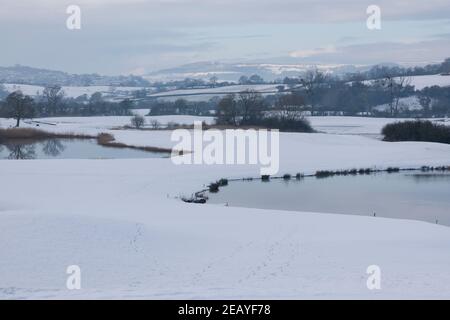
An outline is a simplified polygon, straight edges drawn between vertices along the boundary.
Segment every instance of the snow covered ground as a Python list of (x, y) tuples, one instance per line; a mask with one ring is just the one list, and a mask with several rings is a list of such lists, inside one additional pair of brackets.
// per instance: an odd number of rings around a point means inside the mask
[(260, 85), (236, 85), (212, 88), (200, 89), (195, 89), (175, 90), (152, 94), (151, 97), (156, 97), (160, 99), (170, 101), (174, 101), (181, 98), (190, 101), (208, 101), (214, 97), (221, 97), (231, 93), (237, 93), (248, 90), (254, 90), (259, 92), (263, 94), (273, 94), (278, 92), (277, 88), (281, 84), (262, 84)]
[[(145, 146), (156, 141), (161, 141), (157, 137), (165, 137), (163, 141), (166, 145), (170, 147), (170, 133), (166, 132), (155, 132), (151, 133), (135, 130), (112, 130), (112, 129), (130, 124), (130, 116), (111, 116), (109, 117), (69, 117), (47, 118), (35, 119), (40, 122), (39, 128), (49, 131), (63, 132), (84, 133), (95, 135), (102, 132), (108, 132), (116, 136), (116, 140), (126, 143), (130, 141), (136, 144)], [(313, 128), (319, 132), (332, 134), (361, 135), (380, 138), (381, 130), (386, 124), (401, 121), (410, 120), (412, 119), (389, 118), (347, 117), (342, 116), (308, 117)], [(149, 126), (152, 120), (156, 120), (162, 125), (166, 125), (171, 122), (189, 125), (197, 121), (205, 122), (210, 124), (214, 123), (214, 117), (208, 117), (177, 115), (171, 115), (169, 116), (146, 116), (146, 125)], [(15, 121), (8, 119), (4, 119), (0, 118), (0, 127), (7, 127), (15, 125)], [(147, 109), (134, 110), (134, 113), (145, 115), (149, 113)], [(450, 124), (450, 119), (429, 119), (441, 123)], [(28, 126), (35, 127), (36, 123), (28, 122), (22, 126)]]
[[(308, 117), (314, 129), (318, 131), (333, 134), (352, 134), (368, 136), (379, 137), (382, 129), (386, 124), (402, 121), (412, 120), (411, 119), (393, 118), (380, 118), (358, 117), (347, 117), (341, 116), (319, 117), (315, 116), (313, 117)], [(450, 125), (450, 119), (439, 119), (429, 119), (432, 121)]]
[[(145, 89), (147, 90), (151, 90), (154, 88), (144, 87), (122, 87), (100, 86), (63, 86), (62, 89), (64, 92), (66, 97), (72, 98), (76, 98), (85, 94), (89, 97), (94, 93), (99, 92), (106, 96), (121, 97), (123, 98), (130, 97), (133, 92)], [(9, 84), (5, 83), (4, 85), (5, 89), (9, 92), (13, 92), (19, 90), (26, 94), (34, 97), (40, 95), (42, 95), (45, 88), (42, 86), (22, 84)]]
[[(420, 105), (419, 98), (416, 96), (410, 96), (408, 97), (401, 98), (400, 97), (398, 106), (399, 110), (421, 110), (424, 108)], [(380, 111), (389, 111), (390, 109), (390, 105), (388, 104), (383, 104), (375, 107), (373, 109)]]
[[(189, 95), (194, 95), (193, 99), (201, 99), (201, 96), (195, 95), (205, 95), (206, 97), (226, 94), (232, 92), (238, 92), (246, 90), (255, 90), (264, 93), (273, 93), (278, 91), (277, 88), (280, 84), (262, 84), (258, 85), (238, 85), (201, 89), (174, 90), (165, 92), (157, 93), (150, 95), (154, 97), (177, 96), (189, 99)], [(67, 97), (75, 98), (85, 94), (89, 97), (94, 93), (99, 92), (105, 95), (109, 95), (126, 96), (131, 95), (132, 92), (145, 89), (152, 91), (156, 88), (148, 87), (94, 86), (64, 86), (62, 87)], [(450, 76), (443, 76), (438, 74), (436, 75), (411, 76), (411, 85), (414, 85), (418, 91), (428, 86), (450, 86)], [(4, 83), (5, 89), (10, 92), (21, 90), (25, 95), (36, 96), (42, 94), (44, 90), (43, 86), (9, 83)]]
[(176, 90), (159, 93), (154, 94), (151, 96), (157, 97), (161, 97), (169, 95), (187, 95), (198, 94), (219, 93), (226, 94), (231, 92), (234, 93), (243, 91), (248, 90), (255, 90), (261, 92), (276, 92), (278, 84), (263, 84), (259, 85), (237, 85), (220, 87), (203, 89), (196, 89)]
[[(416, 90), (421, 90), (426, 87), (436, 86), (445, 87), (450, 86), (450, 76), (445, 76), (438, 74), (434, 74), (436, 75), (431, 75), (411, 76), (410, 78), (411, 80), (410, 85), (414, 86)], [(372, 80), (367, 80), (369, 81), (365, 81), (365, 83), (370, 83), (374, 81)]]
[[(306, 298), (310, 299), (349, 298), (379, 299), (384, 298), (450, 298), (450, 228), (423, 222), (354, 216), (237, 208), (214, 205), (194, 205), (181, 202), (179, 197), (199, 190), (212, 181), (220, 178), (259, 176), (259, 168), (255, 166), (237, 166), (175, 165), (168, 159), (146, 159), (104, 160), (58, 160), (0, 161), (0, 298), (149, 298), (153, 299), (238, 298)], [(281, 133), (281, 152), (280, 174), (360, 167), (450, 165), (450, 145), (412, 142), (390, 143), (355, 135)], [(94, 132), (117, 126), (121, 120), (116, 117), (59, 119), (58, 126), (43, 126), (42, 129)], [(112, 130), (118, 140), (130, 144), (171, 146), (168, 132)], [(388, 119), (331, 118), (311, 119), (318, 126), (336, 125), (344, 128), (359, 123), (359, 129), (351, 129), (350, 133), (373, 131)], [(79, 265), (82, 273), (82, 289), (71, 291), (66, 288), (66, 268), (70, 265)], [(366, 268), (370, 265), (378, 265), (382, 272), (381, 290), (368, 291)], [(165, 121), (184, 122), (168, 116)], [(0, 126), (8, 126), (8, 121), (2, 119)]]
[[(115, 116), (103, 117), (99, 117), (68, 117), (46, 118), (35, 119), (22, 124), (22, 127), (31, 127), (51, 132), (87, 134), (95, 136), (101, 133), (109, 133), (115, 136), (117, 142), (121, 142), (138, 146), (149, 146), (165, 148), (172, 146), (170, 139), (170, 131), (155, 131), (151, 133), (140, 130), (115, 130), (114, 128), (130, 125), (131, 116)], [(190, 125), (197, 121), (205, 122), (209, 124), (214, 122), (214, 117), (182, 116), (173, 115), (171, 116), (145, 116), (146, 124), (149, 125), (151, 120), (157, 120), (163, 127), (171, 122), (182, 124)], [(12, 127), (16, 123), (11, 119), (0, 119), (0, 127)], [(146, 112), (141, 109), (135, 112), (142, 115)], [(39, 127), (36, 126), (38, 121)]]
[(437, 86), (443, 87), (450, 86), (450, 76), (443, 76), (439, 74), (435, 75), (431, 75), (415, 76), (411, 77), (411, 85), (414, 85), (416, 90), (421, 90), (426, 87)]
[[(175, 100), (179, 98), (183, 98), (189, 100), (202, 101), (206, 101), (215, 96), (221, 96), (231, 92), (240, 92), (246, 90), (255, 90), (264, 93), (272, 93), (277, 92), (277, 84), (263, 84), (261, 85), (237, 85), (213, 88), (199, 89), (175, 90), (164, 92), (151, 94), (150, 97), (157, 97), (166, 98), (168, 100)], [(116, 99), (131, 97), (133, 92), (145, 89), (151, 92), (155, 92), (155, 88), (149, 87), (128, 87), (94, 86), (86, 86), (82, 87), (70, 86), (62, 86), (66, 97), (76, 98), (85, 94), (89, 97), (94, 93), (99, 92), (103, 94), (103, 96)], [(21, 90), (24, 94), (29, 95), (34, 97), (42, 94), (44, 90), (43, 86), (20, 84), (11, 84), (5, 83), (4, 86), (7, 91), (10, 92)]]

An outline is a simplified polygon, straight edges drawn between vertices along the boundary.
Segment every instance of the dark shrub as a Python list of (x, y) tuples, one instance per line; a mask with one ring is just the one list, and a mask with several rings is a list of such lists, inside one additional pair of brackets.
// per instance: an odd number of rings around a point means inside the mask
[(335, 174), (333, 171), (323, 170), (321, 171), (317, 171), (315, 175), (318, 178), (324, 178), (332, 176)]
[(444, 143), (450, 144), (450, 127), (442, 124), (439, 124), (428, 121), (416, 120), (418, 121), (407, 121), (394, 123), (386, 125), (382, 130), (382, 133), (385, 141), (422, 141)]
[(290, 119), (283, 119), (276, 117), (268, 117), (262, 119), (257, 124), (269, 129), (278, 129), (283, 132), (305, 132), (310, 133), (314, 131), (309, 122), (306, 118)]
[(219, 190), (219, 183), (217, 182), (213, 183), (212, 182), (209, 186), (209, 192), (213, 193), (217, 193)]

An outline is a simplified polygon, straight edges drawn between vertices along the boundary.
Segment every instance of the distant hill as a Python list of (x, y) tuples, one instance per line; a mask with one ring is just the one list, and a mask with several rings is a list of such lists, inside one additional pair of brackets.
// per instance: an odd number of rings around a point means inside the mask
[(156, 71), (148, 74), (143, 77), (150, 81), (180, 80), (188, 78), (207, 80), (214, 76), (223, 81), (236, 81), (242, 76), (250, 76), (256, 74), (262, 77), (267, 81), (271, 81), (288, 77), (298, 76), (311, 69), (316, 67), (323, 72), (329, 72), (335, 74), (342, 74), (367, 70), (371, 66), (360, 66), (333, 64), (323, 64), (301, 63), (293, 61), (280, 62), (266, 63), (259, 62), (247, 63), (200, 62), (188, 64), (173, 68)]
[(0, 67), (0, 83), (10, 83), (36, 85), (44, 86), (47, 85), (74, 86), (125, 86), (129, 87), (138, 86), (140, 87), (149, 85), (149, 82), (141, 77), (132, 75), (128, 76), (104, 76), (96, 74), (71, 74), (64, 72), (18, 65), (11, 67)]

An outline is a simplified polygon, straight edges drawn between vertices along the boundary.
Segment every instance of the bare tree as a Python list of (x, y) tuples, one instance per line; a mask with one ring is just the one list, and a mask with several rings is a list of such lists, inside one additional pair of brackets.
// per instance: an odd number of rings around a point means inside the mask
[(305, 75), (300, 81), (306, 93), (308, 100), (309, 105), (310, 103), (311, 109), (311, 114), (313, 117), (315, 111), (317, 91), (325, 80), (325, 75), (316, 69), (312, 70), (308, 70)]
[(218, 108), (216, 120), (217, 124), (224, 124), (236, 126), (238, 123), (238, 116), (239, 114), (237, 109), (237, 105), (234, 94), (229, 94), (220, 100), (218, 104)]
[(421, 93), (418, 97), (419, 102), (424, 112), (424, 116), (427, 117), (429, 116), (430, 112), (430, 106), (432, 101), (430, 97), (425, 93)]
[(151, 127), (155, 130), (159, 129), (161, 126), (160, 122), (158, 120), (154, 119), (150, 121), (150, 123)]
[(30, 118), (34, 116), (34, 102), (32, 98), (23, 94), (21, 91), (15, 91), (9, 95), (6, 99), (5, 104), (5, 112), (6, 116), (16, 119), (16, 127), (20, 127), (20, 121), (25, 118)]
[(286, 95), (281, 95), (277, 100), (275, 105), (277, 113), (280, 119), (284, 121), (289, 120), (294, 120), (292, 121), (298, 120), (302, 118), (301, 110), (304, 105), (304, 100), (302, 96), (295, 94), (288, 94)]
[(389, 90), (390, 98), (389, 107), (391, 116), (397, 117), (398, 115), (400, 98), (404, 95), (403, 94), (410, 85), (411, 83), (411, 77), (405, 76), (394, 77), (387, 74), (383, 80), (384, 86)]
[(133, 102), (128, 98), (127, 98), (123, 100), (119, 103), (119, 115), (124, 115), (122, 116), (129, 115), (130, 115), (131, 111), (129, 110), (131, 110), (133, 106)]
[(1, 82), (0, 85), (0, 100), (2, 100), (2, 99), (7, 97), (9, 93), (8, 92), (5, 87)]
[(131, 122), (132, 126), (138, 129), (142, 128), (145, 124), (145, 118), (143, 116), (139, 115), (136, 115), (131, 118)]
[(48, 86), (44, 88), (43, 94), (47, 102), (48, 111), (49, 115), (56, 115), (58, 109), (61, 105), (64, 98), (65, 94), (61, 87), (62, 86), (55, 85), (53, 86)]
[(264, 102), (261, 94), (253, 90), (245, 90), (247, 91), (240, 92), (238, 98), (237, 104), (241, 117), (241, 124), (254, 124), (260, 120), (263, 116), (262, 111), (263, 113)]
[(210, 79), (210, 83), (213, 88), (216, 87), (218, 79), (218, 77), (216, 76), (212, 76)]

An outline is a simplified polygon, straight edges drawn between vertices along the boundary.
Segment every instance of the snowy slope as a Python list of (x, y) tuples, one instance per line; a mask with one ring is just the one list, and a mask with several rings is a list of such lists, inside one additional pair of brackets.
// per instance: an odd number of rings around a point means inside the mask
[[(421, 105), (417, 96), (410, 96), (408, 97), (401, 98), (400, 97), (398, 106), (399, 110), (421, 110), (423, 109)], [(390, 105), (388, 104), (383, 104), (381, 105), (375, 106), (373, 109), (380, 111), (390, 111)]]
[[(450, 253), (450, 228), (419, 222), (355, 216), (286, 212), (225, 207), (213, 205), (192, 205), (181, 202), (177, 197), (197, 191), (213, 180), (224, 177), (258, 176), (259, 170), (256, 166), (176, 166), (168, 159), (121, 160), (54, 160), (2, 161), (0, 167), (0, 253), (0, 298), (238, 298), (450, 298)], [(429, 143), (389, 143), (354, 135), (310, 134), (281, 134), (281, 174), (329, 169), (378, 166), (448, 165), (450, 160), (450, 145)], [(82, 271), (82, 291), (68, 291), (65, 286), (67, 265), (78, 264)], [(369, 291), (366, 286), (366, 268), (374, 263), (382, 269), (382, 291)], [(144, 137), (121, 132), (123, 141), (133, 145), (143, 143)], [(154, 140), (169, 138), (155, 137), (153, 131), (144, 133), (150, 146)]]
[(411, 77), (411, 85), (414, 85), (416, 90), (421, 90), (426, 87), (437, 86), (443, 87), (450, 86), (450, 76), (444, 76), (437, 74), (438, 75), (433, 75), (415, 76)]
[[(79, 87), (75, 86), (63, 86), (62, 89), (64, 92), (66, 97), (75, 98), (81, 96), (85, 94), (89, 97), (94, 93), (99, 92), (104, 95), (123, 96), (131, 95), (132, 92), (144, 89), (150, 89), (152, 88), (136, 87), (122, 87), (100, 86), (84, 86)], [(24, 94), (32, 96), (42, 95), (45, 88), (42, 86), (31, 85), (21, 84), (8, 84), (4, 84), (6, 90), (9, 92), (13, 92), (19, 90), (23, 92)]]
[[(151, 132), (138, 130), (115, 130), (115, 128), (130, 124), (130, 117), (126, 116), (110, 116), (108, 117), (73, 117), (41, 118), (35, 120), (41, 122), (38, 128), (48, 131), (66, 133), (77, 133), (95, 135), (104, 132), (111, 133), (116, 139), (116, 141), (138, 146), (151, 146), (165, 148), (169, 148), (174, 145), (170, 140), (171, 131), (155, 131)], [(323, 117), (316, 116), (307, 118), (315, 130), (322, 133), (334, 134), (359, 135), (380, 139), (382, 128), (387, 124), (400, 121), (410, 120), (412, 119), (390, 118), (346, 117), (331, 116)], [(214, 123), (214, 117), (184, 116), (186, 115), (169, 115), (167, 116), (146, 116), (146, 122), (148, 126), (152, 120), (157, 120), (161, 125), (165, 125), (170, 122), (189, 125), (197, 121), (205, 122), (209, 124)], [(8, 119), (0, 119), (0, 127), (7, 127), (15, 125), (15, 121)], [(449, 119), (429, 119), (432, 121), (438, 121), (445, 124), (450, 125)], [(21, 126), (35, 127), (37, 124), (28, 122)], [(145, 110), (139, 110), (138, 113), (145, 114)]]
[[(382, 128), (387, 124), (402, 121), (411, 121), (411, 118), (382, 118), (360, 117), (345, 117), (341, 116), (321, 117), (313, 116), (315, 117), (308, 117), (314, 129), (318, 131), (333, 134), (352, 134), (372, 136), (380, 135)], [(433, 118), (428, 120), (450, 125), (450, 119)]]
[(235, 93), (247, 90), (253, 90), (261, 92), (277, 92), (277, 88), (278, 84), (264, 84), (260, 85), (239, 85), (220, 87), (215, 88), (199, 89), (194, 89), (176, 90), (159, 93), (154, 94), (150, 96), (157, 97), (161, 97), (169, 95), (182, 95), (205, 94), (211, 94), (218, 93), (225, 94), (230, 93)]
[(221, 97), (227, 94), (234, 93), (236, 94), (243, 91), (250, 90), (254, 90), (259, 92), (263, 94), (273, 94), (278, 92), (277, 88), (280, 84), (261, 84), (259, 85), (238, 85), (228, 86), (213, 88), (195, 89), (191, 89), (175, 90), (152, 94), (150, 97), (158, 98), (161, 100), (174, 101), (181, 98), (190, 101), (207, 101), (214, 97)]

